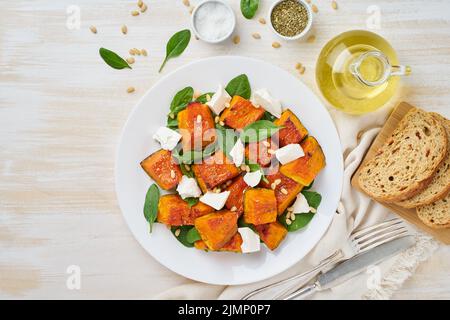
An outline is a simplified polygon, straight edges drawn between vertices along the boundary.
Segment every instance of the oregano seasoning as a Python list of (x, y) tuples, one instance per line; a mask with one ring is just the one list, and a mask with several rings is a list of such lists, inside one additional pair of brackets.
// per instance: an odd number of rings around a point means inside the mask
[(307, 27), (308, 21), (308, 12), (306, 8), (299, 1), (293, 0), (285, 0), (276, 5), (272, 11), (271, 16), (271, 22), (273, 27), (277, 32), (283, 36), (289, 37), (293, 37), (299, 34)]

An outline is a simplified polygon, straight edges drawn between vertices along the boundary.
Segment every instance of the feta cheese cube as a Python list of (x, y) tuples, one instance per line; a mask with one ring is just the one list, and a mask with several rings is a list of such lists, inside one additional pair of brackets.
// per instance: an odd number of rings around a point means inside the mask
[(296, 214), (307, 213), (311, 211), (311, 208), (308, 203), (306, 198), (305, 197), (302, 193), (299, 193), (296, 198), (296, 200), (293, 205), (293, 213)]
[(278, 100), (274, 99), (266, 89), (260, 89), (256, 91), (255, 91), (252, 96), (251, 101), (255, 106), (260, 106), (277, 118), (281, 118), (282, 109), (281, 102)]
[(236, 167), (240, 167), (243, 162), (244, 158), (245, 149), (244, 145), (240, 139), (238, 139), (233, 147), (230, 151), (230, 155)]
[(212, 207), (217, 210), (219, 210), (223, 208), (227, 200), (230, 193), (230, 191), (225, 191), (220, 193), (210, 192), (212, 191), (208, 191), (201, 197), (200, 197), (199, 201)]
[(278, 160), (281, 164), (285, 164), (304, 156), (304, 151), (300, 145), (301, 144), (289, 144), (275, 151), (275, 155)]
[(206, 103), (215, 114), (218, 115), (225, 109), (226, 105), (227, 104), (231, 101), (231, 97), (221, 84), (211, 98), (210, 101), (206, 102)]
[(248, 253), (260, 251), (260, 238), (258, 234), (257, 234), (251, 229), (247, 227), (242, 227), (244, 228), (238, 228), (238, 232), (239, 232), (241, 236), (243, 241), (241, 245), (241, 249), (242, 253)]
[(253, 187), (257, 186), (259, 183), (262, 177), (262, 174), (260, 170), (256, 170), (258, 171), (250, 172), (246, 173), (243, 178), (243, 179), (248, 186)]
[(194, 197), (196, 198), (201, 196), (201, 191), (197, 184), (196, 180), (193, 178), (188, 177), (184, 175), (183, 175), (180, 182), (177, 187), (176, 191), (178, 192), (182, 199), (184, 199), (190, 197)]
[(160, 143), (162, 149), (169, 150), (169, 151), (174, 149), (178, 143), (181, 138), (181, 135), (177, 132), (173, 130), (166, 127), (159, 127), (155, 134), (153, 135), (153, 139), (154, 139)]

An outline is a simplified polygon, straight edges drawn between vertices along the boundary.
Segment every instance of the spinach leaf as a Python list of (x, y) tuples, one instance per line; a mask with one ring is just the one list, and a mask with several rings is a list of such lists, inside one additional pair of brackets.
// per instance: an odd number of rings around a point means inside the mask
[(306, 186), (301, 190), (305, 191), (311, 189), (314, 183), (314, 179), (310, 184), (311, 185)]
[(286, 227), (289, 232), (293, 232), (303, 228), (311, 221), (314, 216), (314, 214), (310, 212), (311, 213), (308, 213), (296, 214), (296, 219), (289, 225), (286, 224), (286, 214), (281, 215), (279, 219), (279, 222)]
[(242, 132), (240, 136), (241, 140), (247, 143), (260, 141), (268, 138), (277, 132), (281, 128), (270, 121), (266, 120), (259, 120), (245, 127)]
[[(173, 226), (172, 228), (171, 226), (171, 231), (174, 235), (177, 240), (185, 246), (190, 248), (194, 246), (193, 243), (189, 242), (187, 239), (187, 235), (190, 230), (190, 229), (194, 228), (191, 226)], [(179, 237), (175, 236), (175, 234), (178, 229), (180, 229), (180, 232), (178, 236)]]
[(122, 69), (127, 68), (131, 69), (131, 66), (122, 58), (119, 55), (112, 51), (105, 48), (99, 48), (99, 53), (103, 60), (110, 66), (115, 69)]
[(257, 233), (255, 226), (253, 224), (249, 224), (244, 221), (244, 216), (242, 215), (238, 220), (238, 227), (240, 228), (247, 227), (251, 229), (256, 233)]
[(252, 163), (248, 163), (248, 161), (246, 161), (246, 163), (249, 167), (250, 168), (250, 172), (260, 171), (262, 175), (261, 180), (262, 180), (266, 183), (269, 183), (269, 180), (265, 177), (264, 172), (260, 165), (258, 164)]
[(187, 242), (191, 243), (192, 244), (196, 242), (197, 241), (201, 240), (201, 237), (198, 231), (195, 227), (193, 227), (187, 232), (186, 237)]
[(169, 115), (167, 118), (167, 124), (166, 126), (171, 129), (174, 130), (174, 129), (178, 129), (178, 122), (177, 118), (172, 119)]
[(152, 226), (153, 224), (156, 220), (157, 216), (160, 193), (159, 189), (156, 184), (152, 184), (149, 188), (146, 195), (145, 199), (144, 208), (143, 210), (145, 219), (149, 222), (150, 230), (150, 234), (152, 231)]
[(227, 85), (225, 89), (231, 97), (235, 96), (236, 95), (240, 96), (245, 99), (250, 99), (251, 95), (251, 89), (249, 81), (247, 75), (243, 74), (241, 74), (230, 81)]
[(277, 119), (276, 117), (269, 112), (267, 111), (265, 111), (264, 116), (263, 114), (262, 120), (267, 120), (272, 122)]
[(320, 194), (315, 191), (302, 191), (302, 193), (305, 197), (310, 207), (312, 207), (315, 209), (317, 209), (321, 203), (322, 197)]
[(217, 149), (218, 145), (214, 142), (205, 147), (206, 148), (202, 151), (192, 150), (187, 152), (183, 152), (181, 155), (179, 152), (180, 147), (179, 149), (178, 145), (175, 149), (172, 150), (172, 155), (179, 163), (184, 164), (190, 164), (194, 162), (197, 162), (213, 154)]
[(259, 0), (241, 0), (240, 4), (240, 8), (242, 13), (245, 18), (250, 19), (254, 17), (259, 6)]
[(205, 104), (207, 102), (208, 102), (207, 96), (209, 95), (210, 99), (214, 94), (214, 92), (210, 92), (203, 94), (198, 97), (197, 98), (195, 101), (200, 103)]
[(191, 197), (187, 197), (189, 198), (185, 198), (184, 201), (188, 203), (189, 207), (191, 207), (195, 205), (199, 202), (199, 199), (197, 198)]
[[(190, 178), (193, 178), (194, 177), (194, 173), (193, 173), (192, 169), (188, 171), (185, 166), (184, 164), (180, 164), (180, 168), (182, 172), (182, 174)], [(189, 199), (188, 197), (187, 199)]]
[(176, 93), (171, 102), (170, 109), (171, 113), (174, 113), (175, 115), (180, 111), (184, 109), (193, 99), (194, 89), (191, 87), (186, 87)]
[(238, 137), (235, 131), (231, 129), (228, 129), (218, 125), (216, 125), (216, 129), (217, 141), (218, 146), (224, 153), (228, 155), (235, 144), (238, 138)]
[(177, 57), (182, 54), (190, 42), (191, 34), (190, 30), (186, 29), (178, 32), (173, 35), (169, 40), (166, 46), (166, 56), (159, 70), (160, 73), (164, 67), (166, 63), (170, 58)]

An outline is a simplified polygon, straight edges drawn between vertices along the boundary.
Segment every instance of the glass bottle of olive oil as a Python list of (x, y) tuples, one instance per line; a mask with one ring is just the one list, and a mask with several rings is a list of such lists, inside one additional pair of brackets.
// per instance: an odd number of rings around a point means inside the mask
[(398, 85), (400, 75), (409, 75), (410, 67), (398, 65), (398, 60), (395, 51), (385, 39), (372, 32), (360, 30), (355, 30), (340, 34), (325, 45), (319, 56), (316, 67), (316, 81), (324, 97), (335, 107), (345, 112), (353, 114), (363, 114), (374, 110), (382, 106), (393, 96)]

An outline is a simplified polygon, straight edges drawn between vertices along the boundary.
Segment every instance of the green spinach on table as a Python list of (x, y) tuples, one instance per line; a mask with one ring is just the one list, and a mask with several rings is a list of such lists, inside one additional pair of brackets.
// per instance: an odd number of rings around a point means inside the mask
[(250, 19), (254, 17), (258, 9), (259, 5), (259, 0), (241, 0), (240, 4), (240, 8), (242, 13), (245, 18)]
[(169, 40), (166, 46), (166, 56), (159, 70), (160, 73), (168, 60), (172, 58), (180, 56), (189, 44), (191, 38), (191, 34), (190, 30), (186, 29), (178, 32), (173, 35)]
[(124, 59), (114, 52), (108, 49), (104, 48), (99, 48), (99, 53), (102, 59), (111, 67), (115, 69), (122, 69), (127, 68), (131, 69), (131, 66)]

